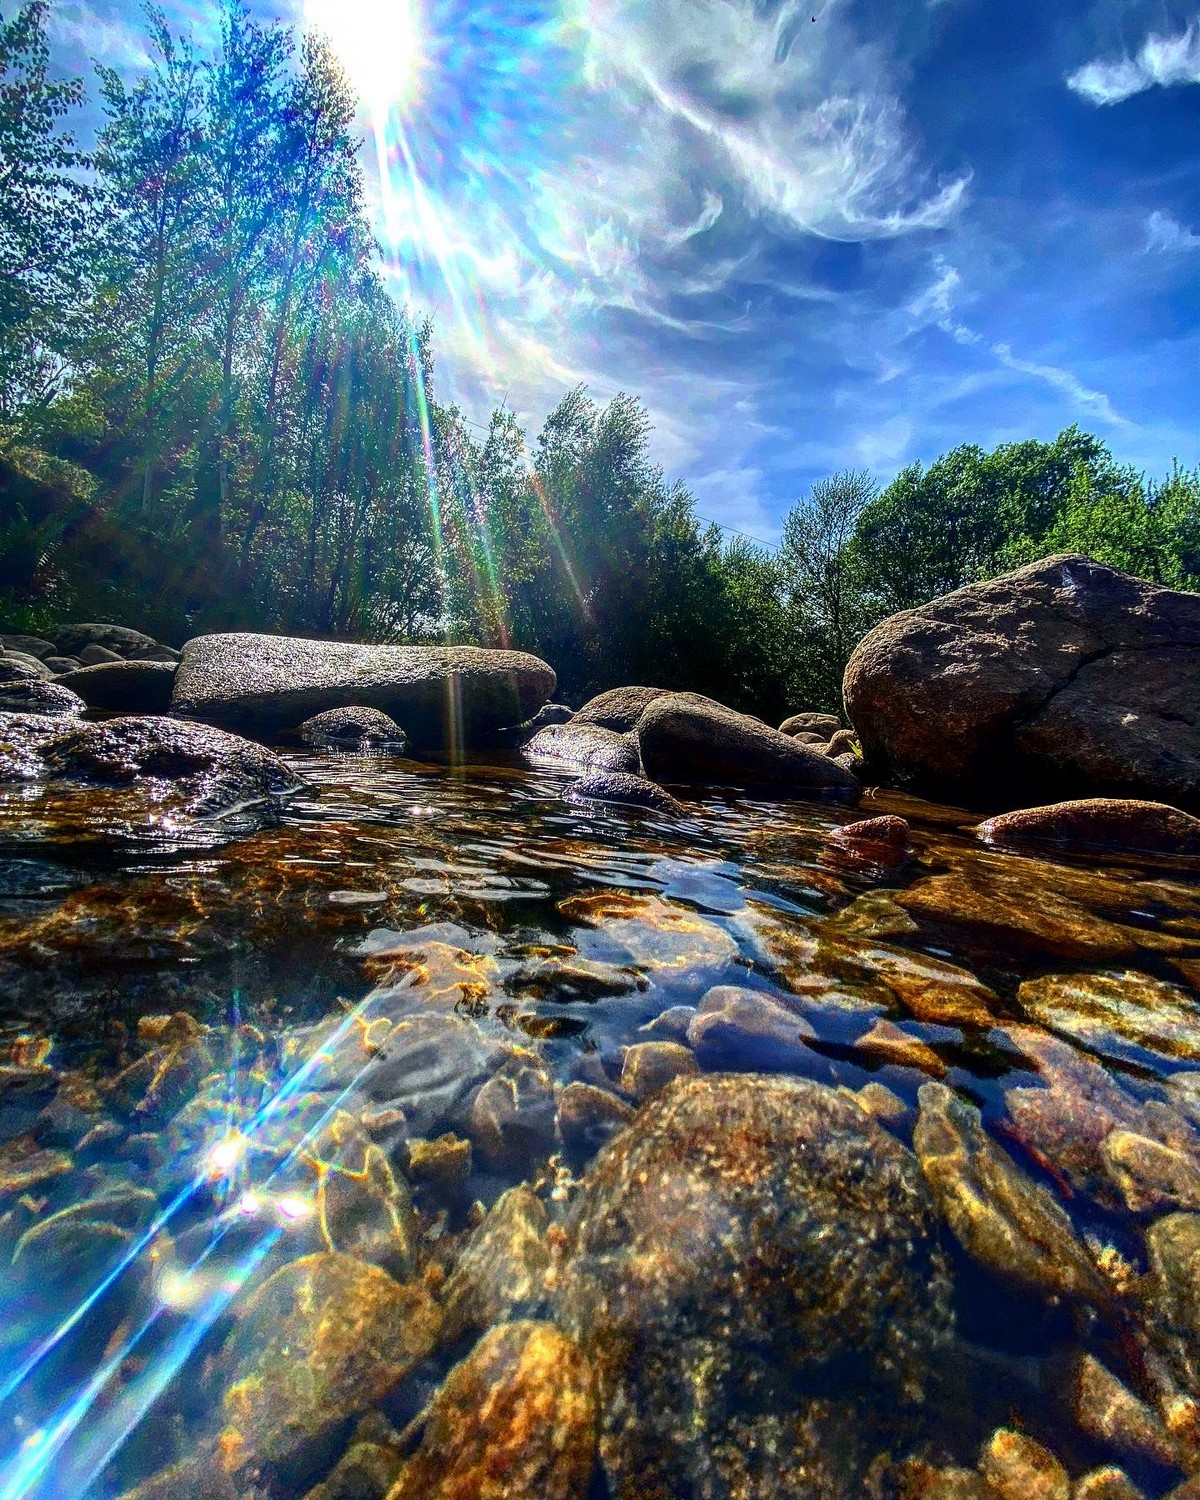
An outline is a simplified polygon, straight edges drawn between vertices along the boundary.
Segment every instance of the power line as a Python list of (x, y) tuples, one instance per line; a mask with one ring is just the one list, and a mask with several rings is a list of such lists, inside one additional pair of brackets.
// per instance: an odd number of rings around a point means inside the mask
[(769, 543), (762, 539), (743, 532), (711, 518), (697, 514), (695, 518), (708, 524), (713, 525), (724, 531), (749, 541), (769, 552), (779, 551), (778, 545)]

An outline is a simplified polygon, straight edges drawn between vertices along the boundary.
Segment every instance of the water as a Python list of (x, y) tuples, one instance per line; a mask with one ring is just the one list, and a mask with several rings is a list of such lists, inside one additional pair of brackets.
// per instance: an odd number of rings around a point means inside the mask
[[(566, 777), (509, 766), (461, 766), (289, 753), (308, 786), (274, 825), (219, 847), (106, 848), (8, 797), (0, 800), (0, 1022), (7, 1061), (0, 1082), (0, 1258), (6, 1265), (0, 1339), (0, 1496), (156, 1495), (306, 1496), (359, 1437), (382, 1468), (358, 1493), (382, 1495), (405, 1461), (415, 1476), (438, 1424), (422, 1412), (489, 1323), (531, 1314), (570, 1325), (571, 1250), (598, 1143), (674, 1070), (804, 1076), (853, 1100), (864, 1125), (911, 1145), (921, 1085), (937, 1079), (975, 1106), (1008, 1162), (1060, 1206), (1101, 1291), (1063, 1296), (1045, 1250), (1034, 1276), (1016, 1277), (991, 1238), (938, 1218), (953, 1332), (930, 1333), (924, 1399), (909, 1405), (867, 1376), (783, 1370), (775, 1395), (770, 1353), (752, 1381), (734, 1360), (714, 1422), (764, 1451), (743, 1474), (698, 1419), (695, 1494), (782, 1494), (763, 1425), (803, 1407), (806, 1443), (845, 1457), (843, 1479), (810, 1461), (801, 1494), (860, 1493), (859, 1458), (885, 1493), (919, 1483), (899, 1462), (971, 1466), (997, 1426), (1031, 1433), (1075, 1475), (1118, 1462), (1148, 1494), (1167, 1493), (1195, 1453), (1187, 1306), (1155, 1278), (1149, 1228), (1174, 1209), (1199, 1209), (1200, 891), (1192, 866), (1007, 855), (974, 842), (971, 814), (878, 793), (857, 811), (697, 794), (682, 824), (565, 804)], [(337, 1250), (388, 1273), (412, 1301), (400, 1324), (414, 1348), (339, 1373), (338, 1320), (352, 1325), (377, 1284), (331, 1290), (323, 1319), (304, 1321), (313, 1256)], [(456, 1304), (463, 1250), (490, 1205), (522, 1182), (531, 1188), (537, 1286), (516, 1288), (529, 1254), (514, 1249), (469, 1318)], [(1146, 1403), (1154, 1440), (1099, 1432), (1100, 1417), (1080, 1412), (1080, 1358), (1089, 1353)], [(829, 840), (837, 823), (897, 811), (913, 825), (912, 858), (898, 870), (861, 863)], [(596, 1352), (605, 1463), (578, 1493), (623, 1494), (622, 1442), (602, 1408), (615, 1376)], [(986, 1174), (981, 1200), (1021, 1235), (1037, 1234), (1034, 1210), (1014, 1212)], [(646, 1374), (635, 1394), (651, 1427), (680, 1395)], [(559, 1494), (545, 1474), (529, 1489), (517, 1465), (498, 1494)], [(283, 1391), (295, 1430), (281, 1437), (271, 1390)]]

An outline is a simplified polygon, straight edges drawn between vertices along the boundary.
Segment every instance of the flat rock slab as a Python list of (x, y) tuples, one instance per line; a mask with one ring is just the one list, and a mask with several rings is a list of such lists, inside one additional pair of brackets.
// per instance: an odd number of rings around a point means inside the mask
[(174, 687), (171, 712), (231, 727), (270, 729), (295, 728), (305, 720), (328, 709), (353, 706), (376, 708), (392, 716), (421, 745), (448, 745), (529, 719), (552, 694), (556, 680), (553, 670), (542, 660), (522, 652), (457, 647), (364, 645), (242, 633), (198, 637), (185, 644)]

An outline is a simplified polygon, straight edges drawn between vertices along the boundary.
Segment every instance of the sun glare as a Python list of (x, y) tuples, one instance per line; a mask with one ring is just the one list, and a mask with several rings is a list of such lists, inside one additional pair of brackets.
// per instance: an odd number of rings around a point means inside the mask
[(411, 105), (417, 95), (423, 59), (420, 0), (304, 0), (305, 25), (327, 36), (361, 102), (378, 119), (384, 119), (393, 108), (402, 110)]

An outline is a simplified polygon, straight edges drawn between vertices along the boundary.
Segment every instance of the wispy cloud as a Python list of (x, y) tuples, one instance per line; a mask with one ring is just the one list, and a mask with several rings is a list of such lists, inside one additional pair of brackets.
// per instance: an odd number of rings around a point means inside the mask
[(1165, 87), (1200, 83), (1200, 24), (1192, 22), (1180, 33), (1173, 35), (1150, 34), (1134, 56), (1124, 55), (1115, 59), (1095, 59), (1067, 76), (1066, 83), (1070, 89), (1097, 106), (1116, 104), (1156, 86)]
[(102, 14), (84, 0), (61, 0), (50, 9), (49, 31), (52, 42), (70, 49), (82, 51), (88, 58), (96, 59), (113, 67), (139, 69), (149, 66), (150, 60), (142, 31), (128, 23), (119, 16)]
[(1177, 253), (1200, 249), (1200, 235), (1180, 224), (1170, 216), (1160, 211), (1154, 211), (1145, 220), (1146, 241), (1144, 246), (1146, 253)]

